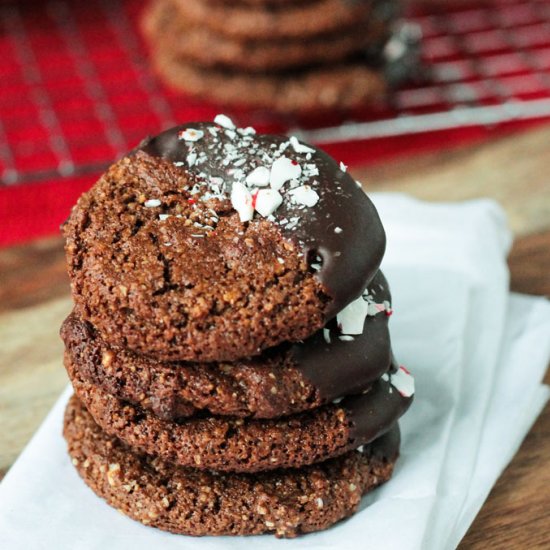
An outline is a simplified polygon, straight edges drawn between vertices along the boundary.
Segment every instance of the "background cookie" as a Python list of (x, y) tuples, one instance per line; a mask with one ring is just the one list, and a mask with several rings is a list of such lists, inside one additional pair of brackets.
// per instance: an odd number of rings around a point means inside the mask
[[(364, 391), (390, 368), (391, 356), (387, 309), (365, 317), (362, 334), (351, 337), (341, 335), (335, 321), (302, 343), (284, 344), (255, 358), (241, 359), (231, 363), (213, 363), (163, 362), (110, 346), (104, 342), (91, 325), (73, 313), (64, 322), (61, 331), (66, 351), (66, 363), (71, 365), (81, 379), (104, 389), (107, 393), (151, 411), (160, 418), (171, 420), (196, 414), (199, 409), (207, 409), (210, 413), (240, 417), (273, 418), (315, 408), (336, 398)], [(388, 285), (380, 272), (369, 286), (369, 293), (381, 306), (391, 301)]]
[[(140, 150), (113, 165), (91, 190), (80, 198), (64, 228), (69, 273), (77, 312), (92, 323), (108, 343), (166, 360), (229, 361), (256, 354), (283, 341), (298, 341), (310, 336), (345, 306), (360, 295), (376, 273), (385, 248), (385, 235), (374, 206), (349, 175), (324, 153), (280, 136), (254, 136), (251, 131), (199, 123), (175, 128), (143, 143)], [(250, 199), (251, 220), (243, 222), (228, 184), (250, 194), (243, 182), (259, 168), (267, 172), (273, 183), (262, 205), (272, 207), (275, 195), (280, 198), (279, 207), (259, 215), (251, 209), (261, 207)]]
[(372, 17), (362, 25), (350, 28), (345, 32), (336, 31), (306, 38), (294, 38), (274, 39), (268, 36), (258, 40), (243, 40), (210, 31), (209, 28), (196, 26), (179, 14), (172, 0), (166, 0), (152, 3), (143, 18), (144, 32), (152, 42), (156, 43), (158, 49), (168, 52), (183, 63), (194, 64), (206, 68), (231, 68), (236, 70), (265, 72), (321, 63), (325, 64), (345, 58), (351, 54), (368, 48), (381, 50), (390, 33), (389, 22)]
[(299, 470), (291, 470), (248, 476), (244, 474), (223, 475), (175, 467), (162, 461), (135, 454), (117, 440), (108, 436), (100, 428), (74, 396), (66, 409), (64, 432), (72, 462), (88, 486), (117, 510), (145, 524), (172, 532), (193, 535), (236, 535), (274, 533), (280, 537), (292, 537), (298, 534), (321, 530), (354, 513), (363, 494), (389, 479), (398, 453), (399, 435), (397, 426), (385, 436), (359, 452), (354, 451), (340, 458)]
[(263, 75), (203, 68), (192, 64), (183, 62), (172, 53), (153, 46), (152, 61), (157, 71), (166, 83), (174, 89), (227, 106), (246, 106), (259, 109), (272, 109), (279, 112), (296, 113), (307, 113), (332, 109), (344, 110), (356, 108), (360, 105), (375, 105), (382, 103), (389, 88), (382, 69), (373, 68), (365, 61), (339, 63), (334, 65), (278, 74)]
[(404, 397), (387, 381), (380, 380), (364, 395), (347, 398), (337, 405), (327, 405), (311, 411), (275, 420), (236, 419), (229, 417), (194, 417), (177, 422), (165, 421), (133, 405), (127, 404), (98, 388), (79, 379), (69, 363), (68, 372), (76, 394), (102, 429), (107, 433), (120, 439), (132, 448), (182, 466), (221, 471), (252, 472), (308, 465), (341, 455), (384, 434), (408, 408), (413, 396)]
[(344, 0), (318, 0), (311, 2), (292, 4), (285, 2), (280, 9), (251, 5), (222, 5), (204, 0), (173, 0), (178, 10), (197, 26), (204, 27), (221, 34), (243, 39), (257, 39), (281, 37), (304, 37), (339, 30), (343, 32), (349, 27), (356, 25), (358, 20), (366, 21), (373, 10), (374, 0), (364, 0), (359, 2)]

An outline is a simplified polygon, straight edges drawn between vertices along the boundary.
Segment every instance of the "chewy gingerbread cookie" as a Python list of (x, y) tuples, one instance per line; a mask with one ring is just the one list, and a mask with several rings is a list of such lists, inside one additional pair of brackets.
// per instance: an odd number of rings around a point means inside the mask
[(399, 447), (399, 432), (397, 425), (385, 435), (359, 451), (353, 451), (339, 458), (297, 470), (282, 470), (254, 475), (240, 474), (221, 474), (178, 467), (156, 458), (134, 452), (102, 431), (79, 401), (73, 396), (65, 413), (64, 434), (73, 464), (88, 486), (117, 510), (146, 525), (176, 533), (199, 536), (206, 535), (246, 535), (272, 533), (279, 537), (294, 537), (300, 534), (324, 529), (357, 511), (362, 495), (387, 481), (391, 476)]
[(213, 414), (239, 417), (274, 418), (312, 409), (343, 396), (361, 393), (390, 368), (391, 354), (388, 321), (391, 310), (391, 297), (387, 282), (379, 271), (364, 296), (365, 304), (371, 305), (367, 315), (358, 314), (363, 323), (352, 335), (342, 333), (348, 325), (338, 327), (338, 320), (331, 321), (326, 327), (303, 342), (281, 345), (253, 358), (243, 358), (230, 363), (212, 363), (164, 362), (108, 345), (91, 325), (73, 313), (64, 322), (61, 332), (65, 345), (66, 360), (83, 380), (103, 388), (107, 393), (151, 411), (157, 416), (166, 420), (173, 420), (193, 415), (204, 409)]
[(258, 354), (285, 341), (296, 342), (311, 336), (350, 303), (359, 297), (377, 272), (385, 247), (385, 235), (374, 206), (345, 169), (322, 151), (283, 136), (256, 135), (252, 129), (238, 129), (224, 116), (215, 123), (193, 123), (178, 127), (145, 141), (138, 149), (111, 167), (89, 191), (80, 198), (64, 227), (68, 268), (77, 314), (92, 323), (107, 343), (162, 360), (229, 361)]

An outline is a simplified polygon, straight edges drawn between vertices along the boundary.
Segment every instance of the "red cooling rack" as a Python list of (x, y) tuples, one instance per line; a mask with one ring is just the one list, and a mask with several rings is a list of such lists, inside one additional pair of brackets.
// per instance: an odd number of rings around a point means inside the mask
[[(103, 167), (138, 143), (145, 136), (184, 120), (211, 119), (220, 108), (176, 94), (165, 88), (150, 71), (137, 27), (142, 0), (23, 0), (0, 3), (0, 244), (52, 231), (77, 195)], [(422, 58), (428, 74), (425, 81), (396, 90), (388, 106), (375, 111), (349, 113), (345, 121), (335, 116), (307, 120), (241, 111), (230, 113), (241, 125), (254, 125), (260, 130), (300, 132), (310, 141), (324, 144), (329, 151), (349, 164), (441, 143), (441, 131), (465, 141), (478, 138), (492, 129), (550, 117), (550, 0), (481, 0), (465, 3), (440, 0), (412, 8), (406, 19), (422, 29)], [(15, 193), (14, 188), (29, 187), (29, 194)], [(35, 203), (42, 201), (40, 211)]]

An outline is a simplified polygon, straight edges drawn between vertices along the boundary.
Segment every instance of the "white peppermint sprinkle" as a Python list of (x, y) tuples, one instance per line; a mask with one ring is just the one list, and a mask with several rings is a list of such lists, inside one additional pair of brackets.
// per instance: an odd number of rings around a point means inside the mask
[(159, 216), (159, 220), (162, 221), (163, 221), (169, 218), (170, 217), (172, 217), (168, 214), (160, 214)]
[(339, 340), (347, 342), (354, 341), (354, 337), (349, 335), (340, 335), (339, 338)]
[(289, 180), (299, 178), (302, 171), (300, 165), (296, 162), (285, 156), (282, 156), (273, 162), (270, 175), (270, 184), (273, 189), (278, 190)]
[(323, 328), (323, 336), (326, 343), (329, 344), (331, 343), (330, 330), (326, 328)]
[(236, 128), (235, 124), (233, 122), (230, 118), (223, 114), (219, 114), (214, 118), (214, 122), (220, 126), (230, 130), (235, 130)]
[(383, 375), (382, 374), (381, 379), (383, 381), (388, 382), (390, 378), (388, 374), (387, 373)]
[(335, 227), (334, 232), (337, 234), (341, 234), (343, 231), (343, 229), (339, 227)]
[(252, 195), (245, 185), (239, 182), (234, 182), (232, 187), (231, 196), (231, 202), (234, 209), (238, 212), (241, 222), (247, 222), (253, 220), (254, 210), (252, 203)]
[(319, 196), (317, 192), (308, 185), (305, 185), (289, 190), (288, 193), (291, 197), (291, 200), (295, 203), (303, 205), (307, 207), (312, 207), (316, 205), (319, 199)]
[(401, 366), (396, 373), (391, 375), (391, 383), (403, 397), (411, 397), (415, 392), (415, 388), (414, 379), (410, 373), (403, 367)]
[(203, 138), (204, 132), (200, 130), (191, 128), (186, 129), (179, 132), (178, 137), (181, 140), (189, 141), (190, 142), (194, 142), (198, 141)]
[(323, 508), (324, 504), (324, 503), (323, 499), (319, 497), (319, 498), (316, 499), (316, 504), (319, 509)]
[(269, 216), (283, 203), (283, 197), (279, 192), (273, 189), (262, 189), (256, 192), (255, 208), (264, 218)]
[(185, 163), (181, 161), (177, 161), (173, 163), (176, 167), (181, 167), (185, 165)]
[(253, 186), (263, 187), (269, 185), (270, 177), (270, 170), (265, 167), (261, 166), (256, 168), (251, 172), (247, 176), (245, 181), (248, 185)]
[(369, 304), (361, 297), (352, 302), (337, 314), (337, 322), (343, 334), (352, 335), (358, 335), (363, 333), (364, 322), (367, 315), (368, 307)]
[(344, 172), (347, 172), (347, 165), (346, 165), (342, 162), (340, 162), (340, 170)]
[(277, 258), (278, 264), (279, 262), (282, 266), (285, 262), (284, 259), (280, 257)]
[(244, 136), (249, 136), (254, 135), (256, 134), (256, 130), (252, 127), (248, 126), (249, 127), (238, 129), (239, 133)]
[(305, 165), (304, 173), (305, 172), (306, 177), (314, 177), (319, 175), (319, 170), (317, 165), (313, 163), (309, 163)]
[(335, 399), (331, 402), (334, 404), (339, 404), (344, 398), (342, 397), (340, 397)]
[(235, 131), (229, 129), (225, 131), (226, 136), (233, 140), (235, 139), (237, 135)]
[(197, 158), (197, 154), (193, 152), (189, 152), (186, 158), (186, 161), (189, 167), (191, 167), (195, 165)]
[(309, 147), (304, 144), (300, 143), (296, 137), (292, 136), (289, 141), (291, 145), (296, 153), (314, 153), (315, 151), (314, 149)]
[(144, 206), (148, 208), (157, 207), (161, 205), (161, 201), (158, 199), (149, 199), (144, 202)]

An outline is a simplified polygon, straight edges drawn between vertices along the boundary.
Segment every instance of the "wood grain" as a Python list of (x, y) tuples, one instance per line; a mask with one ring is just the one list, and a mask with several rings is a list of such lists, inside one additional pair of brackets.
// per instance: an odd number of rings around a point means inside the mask
[[(68, 382), (61, 363), (62, 347), (58, 334), (60, 324), (71, 308), (61, 240), (55, 238), (0, 251), (0, 467), (0, 479), (14, 461)], [(512, 277), (512, 289), (520, 292), (550, 296), (550, 187), (546, 151), (550, 138), (550, 127), (480, 147), (442, 153), (390, 164), (356, 173), (370, 190), (400, 190), (430, 200), (459, 200), (489, 195), (500, 200), (511, 217), (516, 234), (522, 237), (516, 241), (509, 260)], [(516, 457), (500, 479), (461, 545), (460, 549), (521, 549), (550, 548), (549, 510), (550, 506), (550, 405), (534, 426)]]

